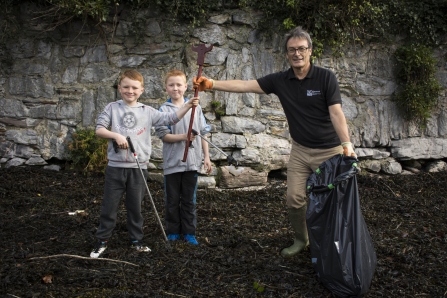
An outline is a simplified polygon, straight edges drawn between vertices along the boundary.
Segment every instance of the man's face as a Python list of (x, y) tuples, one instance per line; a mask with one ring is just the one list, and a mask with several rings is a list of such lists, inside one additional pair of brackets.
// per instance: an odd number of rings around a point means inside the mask
[(178, 100), (183, 100), (184, 96), (185, 91), (186, 92), (187, 88), (186, 79), (182, 76), (170, 76), (166, 81), (166, 90), (169, 96), (173, 101)]
[(120, 93), (123, 100), (127, 105), (132, 106), (136, 104), (138, 99), (142, 93), (143, 93), (144, 89), (140, 81), (133, 80), (129, 78), (125, 77), (126, 78), (123, 78), (118, 86), (118, 89)]
[(297, 69), (308, 67), (310, 64), (310, 57), (313, 49), (308, 48), (308, 43), (306, 39), (303, 39), (294, 37), (289, 39), (287, 43), (287, 58), (292, 68), (299, 68)]

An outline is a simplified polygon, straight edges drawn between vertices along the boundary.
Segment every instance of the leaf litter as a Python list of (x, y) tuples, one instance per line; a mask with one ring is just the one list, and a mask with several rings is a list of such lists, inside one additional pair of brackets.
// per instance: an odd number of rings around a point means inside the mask
[[(285, 204), (286, 180), (271, 177), (268, 187), (248, 190), (199, 190), (197, 197), (197, 238), (201, 245), (195, 246), (179, 241), (166, 245), (148, 198), (143, 201), (145, 242), (153, 251), (149, 253), (136, 253), (128, 247), (125, 204), (120, 204), (117, 225), (102, 259), (90, 259), (89, 254), (94, 244), (104, 186), (104, 177), (101, 173), (85, 175), (72, 171), (51, 171), (30, 167), (0, 168), (0, 294), (4, 297), (336, 297), (319, 282), (311, 263), (309, 248), (292, 259), (285, 259), (280, 256), (280, 250), (293, 242)], [(378, 261), (371, 287), (365, 297), (447, 297), (447, 172), (389, 176), (360, 174), (358, 180), (362, 211), (374, 244)], [(156, 182), (148, 182), (159, 214), (163, 222), (164, 210), (163, 186)]]

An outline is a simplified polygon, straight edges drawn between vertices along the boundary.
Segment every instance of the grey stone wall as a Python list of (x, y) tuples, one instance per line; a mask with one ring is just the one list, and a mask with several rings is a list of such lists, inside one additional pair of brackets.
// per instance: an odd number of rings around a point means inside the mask
[[(132, 17), (124, 11), (120, 16), (116, 27), (105, 23), (101, 30), (74, 22), (60, 26), (52, 31), (42, 31), (44, 24), (32, 17), (33, 6), (23, 6), (23, 33), (7, 45), (7, 50), (0, 53), (9, 67), (0, 74), (0, 160), (3, 167), (25, 165), (45, 165), (55, 160), (66, 160), (67, 142), (76, 128), (93, 128), (97, 116), (107, 103), (117, 100), (116, 79), (123, 68), (137, 68), (145, 77), (145, 91), (140, 101), (157, 108), (166, 100), (167, 95), (163, 88), (164, 75), (173, 68), (182, 69), (187, 75), (190, 87), (192, 77), (197, 74), (197, 54), (191, 50), (191, 44), (214, 43), (214, 49), (206, 55), (203, 75), (216, 79), (254, 79), (273, 72), (288, 69), (288, 64), (281, 50), (283, 38), (279, 33), (267, 37), (254, 28), (260, 15), (228, 10), (212, 16), (204, 27), (193, 29), (176, 26), (143, 10), (140, 15), (145, 21), (140, 42), (132, 33)], [(351, 135), (362, 168), (369, 171), (395, 174), (425, 170), (446, 170), (444, 160), (447, 156), (447, 75), (446, 50), (437, 50), (434, 54), (437, 60), (438, 77), (444, 89), (438, 107), (432, 115), (427, 128), (422, 130), (403, 121), (390, 98), (396, 87), (391, 56), (398, 45), (398, 39), (395, 44), (369, 44), (348, 48), (345, 57), (335, 58), (329, 52), (315, 60), (315, 64), (333, 70), (340, 81), (343, 104)], [(265, 183), (268, 171), (286, 169), (290, 147), (290, 140), (287, 122), (279, 101), (274, 95), (241, 94), (212, 91), (199, 93), (207, 121), (212, 125), (211, 141), (246, 167), (248, 175), (254, 176), (252, 170), (257, 172), (261, 178), (232, 177), (248, 185)], [(231, 182), (231, 175), (223, 175), (220, 166), (225, 164), (226, 156), (210, 146), (212, 161), (216, 167), (211, 176), (200, 176), (201, 187), (214, 187), (220, 183), (229, 187), (240, 184)], [(154, 149), (151, 159), (151, 178), (160, 180), (162, 161), (162, 142), (153, 136)], [(216, 100), (225, 108), (225, 116), (218, 117), (210, 104)], [(194, 94), (190, 88), (188, 95)]]

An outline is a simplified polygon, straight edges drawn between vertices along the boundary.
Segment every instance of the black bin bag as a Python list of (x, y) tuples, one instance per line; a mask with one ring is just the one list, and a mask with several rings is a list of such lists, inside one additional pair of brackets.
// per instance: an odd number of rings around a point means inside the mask
[(307, 190), (309, 198), (308, 209), (306, 215), (306, 220), (309, 237), (312, 263), (320, 281), (327, 288), (334, 294), (340, 297), (360, 297), (368, 291), (375, 271), (377, 260), (373, 244), (361, 211), (356, 175), (359, 171), (356, 166), (357, 158), (341, 155), (336, 155), (322, 164), (307, 180)]

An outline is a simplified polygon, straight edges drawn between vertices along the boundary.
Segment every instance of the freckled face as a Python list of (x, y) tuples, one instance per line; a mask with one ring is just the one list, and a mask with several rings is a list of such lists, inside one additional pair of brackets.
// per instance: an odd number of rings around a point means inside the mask
[(186, 93), (187, 87), (186, 80), (187, 79), (182, 76), (170, 76), (166, 81), (166, 90), (169, 96), (173, 101), (178, 100), (183, 100), (184, 96), (185, 91)]
[(118, 89), (120, 93), (123, 100), (127, 105), (132, 106), (136, 104), (138, 99), (141, 95), (143, 93), (144, 89), (140, 81), (133, 80), (129, 78), (125, 77), (127, 78), (123, 78), (118, 86)]
[[(287, 52), (286, 54), (289, 62), (292, 68), (301, 69), (305, 68), (310, 66), (310, 59), (312, 51), (313, 50), (309, 48), (307, 51), (303, 53), (298, 53), (300, 52), (296, 51), (292, 53)], [(304, 39), (293, 37), (295, 38), (290, 38), (287, 43), (287, 47), (288, 49), (293, 48), (297, 49), (301, 47), (303, 47), (308, 48), (308, 43), (306, 39)]]

